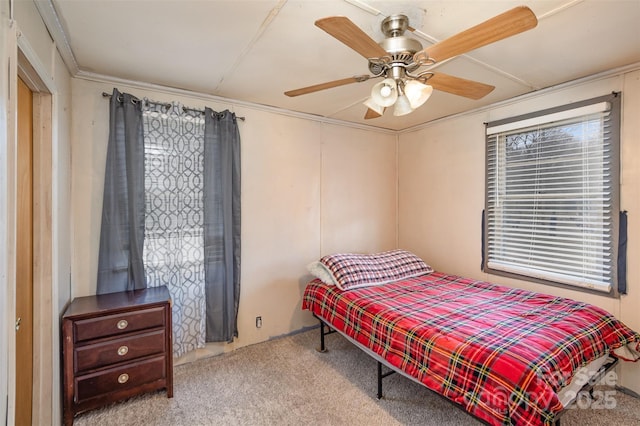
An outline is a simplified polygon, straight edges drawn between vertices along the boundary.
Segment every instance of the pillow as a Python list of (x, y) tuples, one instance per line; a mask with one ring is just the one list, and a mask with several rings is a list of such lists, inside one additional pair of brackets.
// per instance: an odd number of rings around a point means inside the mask
[(323, 266), (324, 272), (328, 273), (330, 277), (324, 275), (324, 279), (317, 275), (324, 283), (335, 283), (341, 290), (345, 290), (368, 286), (385, 284), (403, 279), (427, 274), (433, 272), (432, 268), (416, 255), (404, 250), (393, 250), (375, 254), (340, 253), (322, 257), (318, 263)]
[(330, 270), (327, 269), (324, 264), (319, 261), (314, 261), (307, 266), (308, 271), (314, 276), (319, 279), (324, 283), (330, 285), (335, 285), (336, 282)]

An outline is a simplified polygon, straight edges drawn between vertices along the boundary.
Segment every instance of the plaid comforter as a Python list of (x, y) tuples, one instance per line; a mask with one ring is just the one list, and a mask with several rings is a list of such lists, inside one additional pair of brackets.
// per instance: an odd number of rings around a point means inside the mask
[(460, 405), (473, 415), (491, 424), (551, 424), (563, 407), (555, 393), (569, 383), (576, 369), (614, 350), (625, 346), (634, 361), (640, 357), (640, 336), (600, 308), (572, 300), (434, 272), (432, 274), (383, 285), (344, 291), (315, 279), (307, 285), (303, 299), (303, 307), (374, 352), (391, 364), (438, 393)]

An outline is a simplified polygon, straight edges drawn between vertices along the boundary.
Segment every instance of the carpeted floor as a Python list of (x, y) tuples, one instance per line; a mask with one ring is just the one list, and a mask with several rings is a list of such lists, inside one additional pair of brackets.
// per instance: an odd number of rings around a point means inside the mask
[[(312, 330), (236, 350), (231, 353), (175, 367), (174, 376), (174, 398), (168, 399), (163, 391), (142, 396), (76, 417), (76, 425), (183, 425), (187, 426), (210, 425), (431, 425), (439, 426), (480, 425), (476, 420), (420, 385), (398, 374), (385, 378), (383, 384), (384, 399), (376, 399), (376, 362), (338, 334), (327, 336), (328, 352), (319, 354), (315, 349), (319, 343), (319, 330)], [(640, 425), (640, 400), (617, 391), (614, 396), (616, 408), (612, 409), (570, 409), (562, 418), (562, 425)]]

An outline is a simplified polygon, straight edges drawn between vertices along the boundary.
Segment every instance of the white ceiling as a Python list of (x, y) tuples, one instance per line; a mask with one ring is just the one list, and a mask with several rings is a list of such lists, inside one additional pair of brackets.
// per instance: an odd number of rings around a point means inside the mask
[[(70, 49), (64, 57), (72, 72), (82, 75), (96, 74), (178, 88), (221, 97), (395, 130), (402, 130), (445, 116), (476, 108), (529, 92), (615, 68), (640, 62), (640, 0), (547, 0), (525, 1), (489, 0), (446, 1), (290, 0), (49, 0), (58, 16), (58, 37), (65, 37)], [(412, 34), (425, 46), (444, 39), (518, 5), (528, 5), (539, 19), (538, 27), (439, 64), (437, 71), (493, 85), (497, 88), (483, 99), (477, 101), (437, 91), (421, 108), (406, 116), (394, 117), (389, 110), (382, 118), (363, 120), (366, 108), (362, 105), (376, 79), (292, 98), (283, 95), (288, 90), (368, 73), (367, 60), (314, 25), (318, 18), (340, 15), (348, 17), (375, 40), (384, 38), (378, 26), (387, 15), (405, 13), (417, 30)]]

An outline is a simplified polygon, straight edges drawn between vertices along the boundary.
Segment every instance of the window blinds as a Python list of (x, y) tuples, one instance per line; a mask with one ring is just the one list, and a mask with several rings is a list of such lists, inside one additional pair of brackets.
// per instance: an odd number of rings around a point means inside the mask
[(486, 197), (487, 225), (486, 256), (488, 269), (607, 292), (611, 290), (615, 274), (614, 217), (617, 213), (617, 175), (617, 167), (613, 168), (612, 137), (611, 102), (599, 102), (505, 123), (489, 124), (487, 128), (487, 190)]

